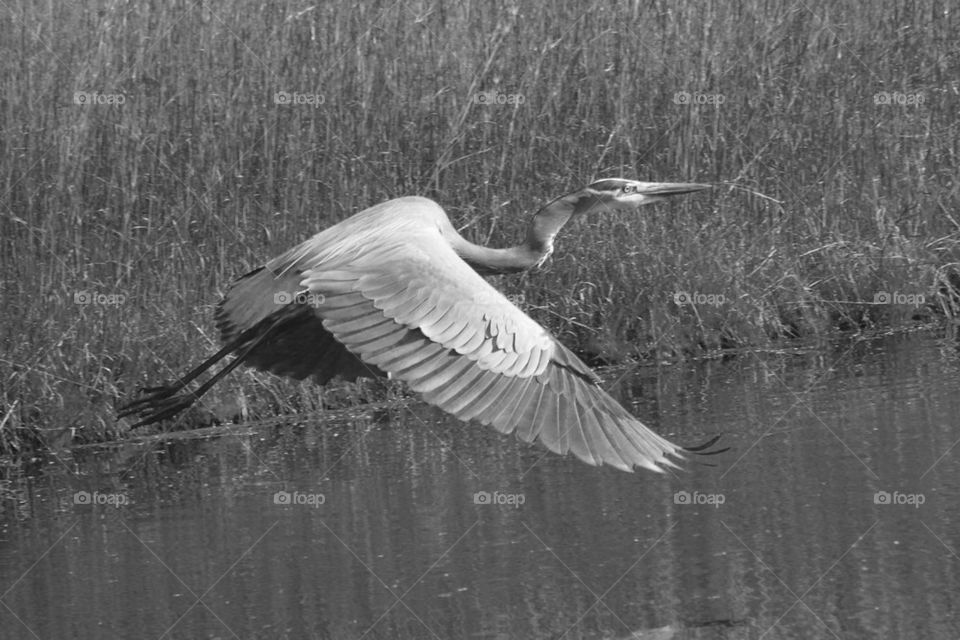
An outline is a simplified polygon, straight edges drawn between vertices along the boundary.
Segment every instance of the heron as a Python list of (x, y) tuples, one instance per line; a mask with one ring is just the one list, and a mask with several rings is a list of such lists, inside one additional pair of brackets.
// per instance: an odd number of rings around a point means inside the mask
[[(119, 417), (138, 416), (135, 428), (169, 419), (190, 406), (240, 364), (302, 381), (309, 376), (321, 386), (337, 376), (352, 381), (366, 377), (400, 379), (428, 403), (465, 422), (478, 422), (563, 455), (571, 453), (591, 466), (605, 464), (628, 472), (640, 467), (660, 472), (677, 467), (684, 451), (705, 454), (719, 437), (696, 447), (679, 447), (645, 426), (602, 388), (600, 377), (564, 345), (493, 286), (485, 277), (519, 272), (542, 265), (552, 253), (556, 236), (568, 221), (595, 212), (636, 209), (669, 197), (708, 189), (712, 185), (695, 183), (658, 183), (608, 177), (550, 201), (533, 215), (521, 245), (495, 249), (467, 241), (455, 228), (441, 206), (429, 199), (411, 195), (374, 205), (326, 229), (235, 281), (218, 305), (214, 317), (224, 347), (174, 383), (141, 389), (141, 397), (120, 408)], [(186, 390), (196, 378), (233, 353), (234, 358), (193, 391)]]

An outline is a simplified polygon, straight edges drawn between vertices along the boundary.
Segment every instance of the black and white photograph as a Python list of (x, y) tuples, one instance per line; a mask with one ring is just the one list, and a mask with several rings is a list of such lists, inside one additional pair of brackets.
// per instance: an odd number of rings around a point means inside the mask
[(4, 640), (841, 640), (960, 639), (960, 6), (950, 1), (712, 0), (360, 0), (356, 3), (308, 0), (0, 0), (0, 637)]

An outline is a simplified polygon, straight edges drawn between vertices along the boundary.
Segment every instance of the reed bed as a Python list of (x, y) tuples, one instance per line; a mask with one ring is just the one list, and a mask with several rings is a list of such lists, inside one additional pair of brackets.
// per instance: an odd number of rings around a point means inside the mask
[[(716, 190), (641, 211), (578, 221), (560, 237), (557, 254), (543, 269), (498, 283), (560, 338), (599, 359), (685, 357), (711, 351), (955, 318), (960, 311), (960, 242), (957, 12), (947, 3), (746, 0), (742, 3), (562, 1), (542, 5), (481, 0), (337, 3), (231, 1), (220, 3), (109, 1), (88, 3), (14, 2), (0, 16), (0, 195), (3, 280), (0, 451), (11, 454), (117, 437), (127, 428), (114, 419), (115, 402), (149, 381), (170, 378), (218, 344), (211, 320), (213, 306), (231, 280), (331, 223), (386, 198), (418, 193), (440, 201), (463, 233), (478, 243), (510, 244), (520, 237), (529, 215), (547, 200), (602, 176), (717, 183)], [(214, 391), (193, 422), (238, 415), (251, 418), (383, 398), (379, 385), (316, 388), (245, 371)]]

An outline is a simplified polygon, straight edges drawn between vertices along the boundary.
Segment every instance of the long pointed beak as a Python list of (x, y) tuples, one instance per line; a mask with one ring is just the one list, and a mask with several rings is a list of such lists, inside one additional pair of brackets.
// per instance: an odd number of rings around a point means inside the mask
[(644, 195), (661, 197), (686, 194), (712, 188), (712, 185), (699, 183), (651, 183), (637, 182), (637, 192)]

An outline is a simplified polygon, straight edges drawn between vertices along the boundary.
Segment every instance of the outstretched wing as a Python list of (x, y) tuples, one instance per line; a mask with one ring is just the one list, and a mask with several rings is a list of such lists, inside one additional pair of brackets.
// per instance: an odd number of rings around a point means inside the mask
[(639, 465), (658, 472), (673, 464), (667, 456), (677, 456), (681, 449), (648, 429), (599, 387), (599, 380), (586, 365), (474, 271), (455, 252), (436, 220), (409, 220), (377, 230), (367, 229), (362, 251), (316, 247), (312, 255), (304, 245), (283, 260), (300, 272), (300, 290), (314, 295), (315, 311), (327, 332), (365, 363), (408, 383), (426, 401), (463, 420), (475, 420), (530, 442), (538, 440), (556, 454), (571, 452), (593, 466), (603, 463), (628, 471)]

